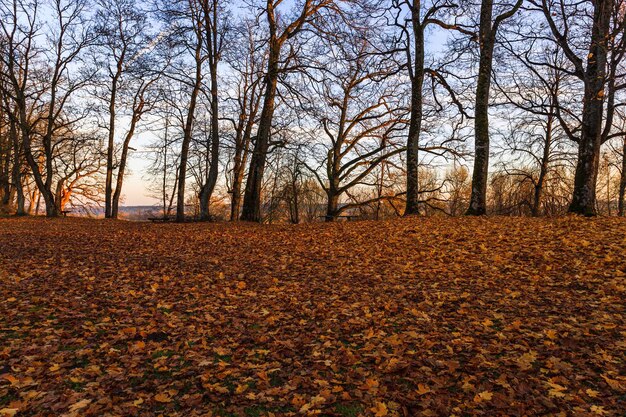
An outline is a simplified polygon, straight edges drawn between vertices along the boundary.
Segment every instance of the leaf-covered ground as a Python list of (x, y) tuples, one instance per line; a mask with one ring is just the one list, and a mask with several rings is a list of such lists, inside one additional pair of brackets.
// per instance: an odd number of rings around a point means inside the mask
[(607, 219), (415, 218), (391, 221), (291, 226), (211, 224), (149, 224), (71, 219), (0, 219), (0, 415), (81, 416), (266, 416), (308, 415), (343, 416), (586, 415), (624, 416), (626, 408), (626, 221)]

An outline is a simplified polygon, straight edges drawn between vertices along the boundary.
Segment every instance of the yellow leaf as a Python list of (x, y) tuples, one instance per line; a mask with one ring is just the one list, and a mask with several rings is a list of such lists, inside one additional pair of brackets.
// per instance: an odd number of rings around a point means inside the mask
[(137, 331), (136, 327), (128, 327), (130, 328), (125, 328), (121, 330), (121, 333), (127, 335), (131, 337), (133, 337), (136, 335)]
[(169, 395), (170, 394), (164, 393), (159, 393), (154, 396), (154, 400), (161, 403), (168, 403), (172, 401), (172, 400)]
[(242, 281), (239, 281), (237, 284), (237, 288), (241, 290), (245, 289), (247, 285), (246, 282)]
[(0, 416), (5, 417), (11, 417), (15, 416), (19, 409), (15, 408), (4, 408), (0, 409)]
[(418, 384), (418, 388), (415, 392), (419, 395), (424, 395), (430, 392), (431, 392), (430, 388), (424, 384), (420, 383)]
[(60, 369), (60, 365), (56, 364), (53, 364), (53, 365), (49, 367), (49, 371), (54, 372), (58, 371)]
[(80, 401), (79, 401), (76, 403), (75, 403), (69, 407), (69, 411), (73, 412), (78, 410), (84, 408), (92, 402), (92, 400), (88, 399), (84, 399)]
[(143, 404), (144, 400), (141, 398), (138, 399), (133, 402), (133, 405), (138, 407), (139, 405)]
[(388, 412), (388, 409), (386, 404), (382, 402), (376, 402), (375, 406), (369, 409), (372, 411), (376, 417), (382, 417), (387, 416)]
[(535, 362), (535, 361), (537, 357), (537, 353), (533, 351), (529, 351), (521, 356), (521, 357), (517, 359), (517, 363), (519, 367), (523, 370), (528, 370), (532, 368), (532, 363)]
[(592, 389), (588, 389), (585, 391), (587, 395), (593, 398), (597, 397), (599, 394), (599, 392)]
[(9, 375), (5, 375), (4, 378), (5, 379), (12, 385), (15, 385), (19, 383), (19, 381), (15, 376), (8, 374)]
[(567, 390), (567, 387), (554, 383), (550, 382), (546, 383), (552, 388), (548, 390), (548, 394), (550, 397), (561, 398), (566, 396), (567, 395), (563, 392)]
[(489, 401), (492, 399), (493, 395), (493, 393), (488, 391), (482, 391), (475, 396), (474, 399), (475, 402)]
[(605, 411), (603, 406), (599, 406), (593, 405), (591, 407), (591, 411), (596, 414), (599, 415), (603, 415), (608, 414), (606, 410)]
[(462, 389), (465, 391), (471, 391), (475, 389), (475, 386), (471, 383), (469, 381), (465, 381), (463, 385), (462, 384)]
[(241, 394), (247, 390), (248, 389), (248, 385), (246, 384), (241, 384), (239, 385), (238, 385), (235, 391), (236, 394)]
[(619, 381), (610, 378), (605, 375), (602, 375), (602, 377), (605, 381), (612, 389), (617, 390), (621, 390), (621, 385)]
[(376, 392), (377, 388), (378, 390), (379, 385), (378, 381), (376, 379), (368, 378), (365, 382), (361, 388), (362, 389), (372, 392)]
[(545, 332), (546, 335), (549, 339), (554, 340), (557, 338), (557, 332), (553, 330), (549, 329), (545, 330)]

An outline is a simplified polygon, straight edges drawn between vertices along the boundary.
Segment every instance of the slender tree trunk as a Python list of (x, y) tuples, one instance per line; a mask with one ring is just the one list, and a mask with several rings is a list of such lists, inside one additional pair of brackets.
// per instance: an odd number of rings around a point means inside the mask
[(625, 209), (626, 201), (625, 203), (626, 193), (626, 137), (624, 137), (623, 140), (622, 156), (622, 160), (620, 176), (619, 192), (618, 207), (618, 216), (625, 216)]
[(19, 136), (17, 130), (16, 122), (11, 122), (10, 133), (13, 144), (13, 160), (12, 179), (14, 186), (16, 198), (16, 215), (21, 216), (26, 215), (25, 204), (25, 198), (22, 181), (22, 173), (21, 147), (19, 141)]
[(112, 200), (111, 214), (111, 218), (116, 219), (118, 218), (119, 210), (119, 203), (121, 195), (128, 156), (130, 142), (133, 136), (140, 118), (143, 107), (143, 99), (138, 107), (134, 112), (129, 129), (125, 137), (122, 148), (122, 152), (119, 163), (115, 189)]
[(275, 42), (270, 45), (270, 55), (268, 61), (268, 71), (265, 77), (265, 96), (252, 156), (245, 190), (241, 220), (257, 222), (261, 222), (261, 191), (263, 178), (270, 141), (270, 136), (274, 112), (276, 91), (279, 69), (278, 70), (279, 60), (280, 46)]
[(105, 190), (105, 218), (112, 218), (112, 195), (113, 191), (112, 187), (114, 166), (113, 167), (114, 146), (116, 119), (116, 101), (118, 81), (122, 71), (123, 53), (122, 55), (122, 59), (117, 61), (117, 69), (115, 74), (112, 79), (111, 86), (111, 93), (109, 99), (109, 120), (108, 133), (107, 156)]
[(585, 83), (581, 132), (578, 150), (578, 159), (575, 174), (573, 196), (568, 212), (572, 213), (593, 216), (597, 214), (596, 207), (596, 187), (599, 165), (604, 109), (604, 92), (609, 32), (612, 7), (613, 3), (609, 0), (600, 0), (595, 3), (593, 24), (587, 69), (584, 77)]
[(544, 142), (543, 150), (540, 167), (539, 175), (535, 186), (531, 213), (533, 217), (538, 217), (540, 214), (542, 196), (546, 177), (548, 173), (550, 157), (550, 152), (552, 144), (552, 135), (554, 120), (554, 108), (551, 104), (546, 124), (546, 135)]
[(421, 131), (421, 126), (423, 115), (423, 92), (424, 70), (424, 33), (420, 16), (420, 0), (414, 0), (412, 10), (412, 25), (414, 37), (415, 50), (413, 52), (414, 57), (413, 72), (411, 79), (411, 110), (406, 153), (407, 161), (407, 184), (406, 203), (404, 215), (415, 215), (419, 213), (419, 142)]

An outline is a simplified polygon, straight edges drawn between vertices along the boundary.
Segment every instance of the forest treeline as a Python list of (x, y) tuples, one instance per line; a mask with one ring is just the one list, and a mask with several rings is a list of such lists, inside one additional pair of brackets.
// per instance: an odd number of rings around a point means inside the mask
[(148, 160), (151, 191), (161, 202), (163, 213), (182, 221), (193, 212), (201, 218), (224, 217), (233, 220), (302, 222), (354, 213), (370, 217), (436, 213), (463, 214), (557, 215), (567, 212), (589, 215), (601, 213), (624, 215), (626, 186), (626, 123), (625, 106), (626, 0), (292, 0), (153, 0), (0, 0), (0, 213), (21, 215), (43, 212), (54, 218), (72, 207), (104, 207), (105, 217), (118, 218), (131, 157)]

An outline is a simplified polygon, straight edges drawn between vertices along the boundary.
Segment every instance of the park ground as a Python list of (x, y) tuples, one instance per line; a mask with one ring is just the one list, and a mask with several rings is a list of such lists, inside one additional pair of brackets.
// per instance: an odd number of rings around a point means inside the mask
[(612, 218), (589, 219), (571, 217), (554, 219), (504, 218), (412, 218), (389, 221), (302, 225), (202, 224), (154, 224), (66, 218), (53, 220), (34, 218), (0, 220), (0, 416), (287, 416), (292, 415), (363, 416), (625, 416), (626, 401), (626, 221)]

